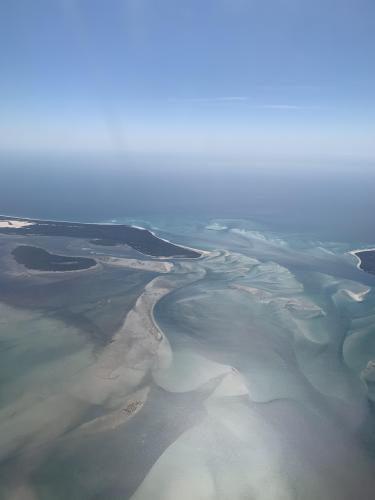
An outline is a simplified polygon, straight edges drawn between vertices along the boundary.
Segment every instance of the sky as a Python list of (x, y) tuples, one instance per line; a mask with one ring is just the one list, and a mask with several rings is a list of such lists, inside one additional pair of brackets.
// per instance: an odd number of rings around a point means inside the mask
[(323, 159), (375, 160), (375, 2), (370, 0), (1, 0), (0, 8), (0, 151), (35, 151), (126, 152), (138, 153), (214, 156), (240, 160), (277, 161)]

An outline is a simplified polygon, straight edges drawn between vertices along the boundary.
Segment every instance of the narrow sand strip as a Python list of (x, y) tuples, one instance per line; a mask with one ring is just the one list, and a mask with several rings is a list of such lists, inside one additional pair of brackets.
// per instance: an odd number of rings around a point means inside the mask
[(370, 288), (368, 288), (361, 292), (357, 292), (357, 293), (347, 289), (343, 289), (342, 292), (348, 295), (353, 301), (357, 302), (361, 302), (363, 301), (365, 296), (370, 292)]
[(24, 220), (19, 220), (9, 219), (7, 220), (0, 220), (0, 228), (18, 229), (20, 228), (34, 225), (35, 223)]
[(122, 267), (154, 272), (167, 273), (171, 271), (173, 267), (173, 264), (169, 262), (152, 260), (145, 260), (126, 258), (109, 257), (107, 258), (97, 258), (96, 259), (105, 264), (107, 264), (113, 267)]
[(362, 271), (364, 270), (361, 267), (362, 262), (360, 258), (356, 253), (367, 252), (375, 251), (375, 248), (366, 248), (364, 249), (358, 249), (350, 251), (348, 253), (353, 256), (357, 259), (357, 263), (356, 267)]

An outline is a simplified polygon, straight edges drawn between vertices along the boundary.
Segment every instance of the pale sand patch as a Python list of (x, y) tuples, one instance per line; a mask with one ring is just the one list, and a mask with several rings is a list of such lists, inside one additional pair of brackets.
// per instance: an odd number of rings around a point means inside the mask
[(114, 267), (122, 267), (155, 272), (166, 273), (170, 272), (173, 268), (173, 264), (169, 262), (162, 261), (148, 260), (146, 261), (137, 259), (125, 258), (110, 257), (104, 258), (97, 258), (95, 259)]
[(31, 485), (27, 481), (20, 480), (22, 484), (17, 484), (14, 489), (13, 489), (6, 494), (6, 500), (38, 500), (37, 493), (33, 489)]
[(157, 277), (146, 286), (144, 291), (137, 300), (133, 309), (128, 313), (121, 329), (117, 332), (112, 341), (104, 350), (96, 363), (92, 366), (75, 387), (71, 389), (71, 394), (92, 404), (102, 404), (106, 401), (115, 407), (137, 389), (146, 373), (153, 368), (160, 352), (167, 348), (168, 344), (162, 333), (154, 321), (153, 310), (156, 303), (173, 288), (161, 277)]
[(252, 287), (238, 284), (231, 284), (230, 288), (236, 289), (252, 295), (257, 302), (264, 304), (268, 304), (272, 303), (277, 304), (287, 310), (298, 320), (306, 320), (326, 315), (325, 311), (313, 302), (304, 297), (285, 297)]
[(35, 225), (35, 222), (17, 220), (9, 219), (6, 220), (0, 220), (0, 228), (5, 228), (16, 229), (33, 225)]
[(244, 379), (240, 373), (233, 367), (230, 372), (226, 374), (211, 396), (211, 398), (224, 397), (228, 397), (248, 395), (249, 391), (247, 387)]
[(142, 388), (134, 393), (123, 403), (122, 407), (115, 410), (105, 415), (98, 417), (83, 424), (72, 432), (70, 437), (76, 438), (78, 433), (81, 436), (95, 435), (99, 432), (106, 432), (117, 428), (125, 423), (140, 411), (146, 401), (149, 391), (149, 387)]
[(342, 292), (346, 294), (348, 296), (354, 301), (357, 302), (361, 302), (363, 301), (365, 296), (369, 293), (370, 289), (371, 288), (369, 288), (357, 293), (352, 291), (348, 289), (342, 289)]
[(21, 445), (26, 458), (37, 450), (59, 438), (78, 420), (89, 404), (103, 405), (109, 412), (106, 418), (100, 419), (82, 430), (86, 433), (113, 428), (124, 423), (141, 408), (147, 398), (147, 390), (137, 394), (146, 374), (152, 370), (157, 362), (158, 356), (168, 349), (169, 344), (155, 323), (153, 317), (153, 308), (160, 298), (170, 292), (173, 287), (160, 275), (148, 284), (133, 308), (127, 315), (123, 325), (111, 342), (100, 354), (97, 360), (80, 373), (76, 380), (68, 380), (57, 393), (44, 396), (37, 393), (18, 400), (0, 412), (2, 431), (0, 438), (0, 457), (6, 457)]
[(274, 298), (272, 293), (260, 289), (255, 287), (252, 287), (235, 283), (231, 285), (230, 284), (230, 288), (236, 289), (247, 293), (254, 296), (257, 299), (261, 302), (266, 303), (268, 303)]
[(160, 387), (169, 392), (187, 392), (195, 390), (209, 381), (221, 375), (230, 373), (232, 369), (230, 366), (215, 362), (188, 349), (181, 350), (172, 352), (168, 365), (166, 362), (164, 366), (160, 366), (153, 372), (154, 380)]

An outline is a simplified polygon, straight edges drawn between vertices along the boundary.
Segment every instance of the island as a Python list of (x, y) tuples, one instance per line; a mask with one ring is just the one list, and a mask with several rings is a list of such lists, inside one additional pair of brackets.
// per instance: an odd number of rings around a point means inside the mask
[(12, 253), (17, 263), (21, 264), (29, 269), (43, 271), (71, 271), (87, 269), (94, 267), (97, 263), (94, 259), (85, 257), (72, 257), (53, 254), (41, 248), (25, 245), (20, 245), (13, 250)]
[(126, 245), (147, 256), (163, 258), (199, 258), (202, 254), (197, 250), (175, 244), (160, 238), (150, 231), (146, 229), (120, 224), (81, 223), (75, 222), (55, 221), (31, 219), (23, 219), (15, 217), (0, 216), (0, 234), (49, 236), (56, 237), (65, 237), (86, 239), (93, 244), (107, 246)]
[(375, 274), (375, 248), (370, 248), (372, 249), (356, 250), (349, 253), (356, 257), (358, 262), (357, 265), (358, 268), (366, 272), (371, 274)]

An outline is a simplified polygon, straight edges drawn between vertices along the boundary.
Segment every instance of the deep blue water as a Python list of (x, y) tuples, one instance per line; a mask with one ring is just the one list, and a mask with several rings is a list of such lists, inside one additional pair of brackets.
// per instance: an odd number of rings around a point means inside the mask
[(57, 155), (2, 155), (0, 159), (1, 180), (0, 187), (0, 214), (69, 220), (98, 221), (122, 217), (159, 215), (169, 217), (194, 216), (199, 215), (218, 218), (238, 217), (254, 219), (271, 230), (315, 234), (324, 239), (371, 243), (375, 240), (373, 218), (375, 203), (373, 192), (375, 184), (375, 170), (369, 165), (327, 165), (315, 163), (288, 168), (284, 166), (261, 169), (257, 164), (239, 167), (208, 164), (178, 160), (168, 161), (109, 156)]

